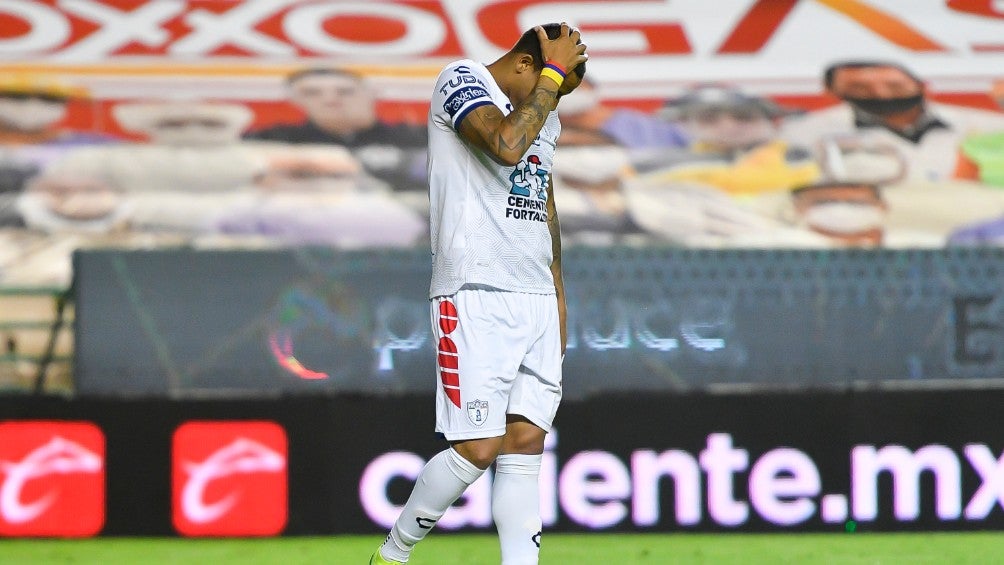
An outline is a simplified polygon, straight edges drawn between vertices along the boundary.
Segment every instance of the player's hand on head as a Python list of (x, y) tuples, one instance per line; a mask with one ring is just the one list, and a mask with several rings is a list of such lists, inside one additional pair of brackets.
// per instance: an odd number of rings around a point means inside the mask
[(569, 72), (581, 63), (585, 62), (588, 58), (586, 51), (586, 46), (581, 40), (579, 31), (571, 28), (563, 22), (558, 36), (554, 39), (549, 39), (546, 32), (541, 25), (535, 28), (540, 41), (543, 60), (548, 61), (553, 61)]

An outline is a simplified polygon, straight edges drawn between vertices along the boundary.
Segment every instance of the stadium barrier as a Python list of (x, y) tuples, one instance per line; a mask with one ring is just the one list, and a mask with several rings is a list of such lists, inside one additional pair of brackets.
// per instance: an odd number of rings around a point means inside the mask
[[(577, 399), (624, 390), (681, 391), (808, 387), (974, 385), (999, 384), (1004, 366), (1004, 248), (954, 248), (934, 250), (700, 250), (620, 247), (568, 249), (563, 258), (569, 311), (566, 398)], [(430, 267), (427, 251), (349, 252), (305, 248), (264, 251), (112, 250), (79, 251), (75, 257), (76, 322), (74, 375), (77, 394), (191, 397), (226, 394), (251, 395), (336, 393), (387, 394), (426, 393), (433, 363), (427, 294)]]
[[(546, 448), (541, 477), (543, 517), (546, 531), (696, 532), (871, 531), (998, 529), (1004, 526), (1004, 430), (1002, 389), (920, 391), (818, 391), (729, 394), (623, 393), (563, 404)], [(423, 463), (444, 446), (432, 433), (432, 397), (407, 395), (382, 397), (337, 395), (221, 400), (0, 397), (0, 536), (261, 536), (383, 532), (396, 515)], [(490, 472), (439, 521), (439, 531), (486, 531), (490, 529)]]

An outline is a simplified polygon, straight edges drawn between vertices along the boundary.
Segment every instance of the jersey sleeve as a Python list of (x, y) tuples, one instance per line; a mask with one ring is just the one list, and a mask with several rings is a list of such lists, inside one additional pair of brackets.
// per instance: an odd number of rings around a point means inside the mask
[(442, 121), (451, 124), (454, 130), (458, 129), (464, 118), (472, 111), (481, 106), (494, 103), (487, 85), (489, 78), (484, 76), (486, 72), (483, 66), (475, 64), (470, 61), (460, 61), (449, 65), (441, 72), (437, 80), (432, 102), (432, 109)]

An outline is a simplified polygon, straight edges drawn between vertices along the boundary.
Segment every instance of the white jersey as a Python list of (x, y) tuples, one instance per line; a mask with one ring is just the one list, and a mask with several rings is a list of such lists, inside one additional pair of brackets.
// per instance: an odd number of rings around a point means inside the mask
[(552, 259), (551, 240), (547, 224), (547, 190), (560, 124), (556, 112), (551, 112), (537, 138), (515, 167), (500, 165), (479, 149), (463, 140), (457, 131), (462, 121), (474, 108), (493, 103), (506, 115), (512, 110), (511, 102), (499, 87), (485, 65), (471, 60), (460, 60), (446, 66), (437, 78), (428, 119), (429, 146), (428, 167), (430, 194), (430, 220), (433, 269), (430, 297), (452, 295), (465, 284), (485, 285), (507, 291), (547, 294), (555, 292), (550, 266)]

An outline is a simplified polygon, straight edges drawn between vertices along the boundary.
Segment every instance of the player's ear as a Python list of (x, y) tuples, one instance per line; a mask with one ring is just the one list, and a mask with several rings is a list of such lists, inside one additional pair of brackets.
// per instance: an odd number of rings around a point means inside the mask
[(517, 73), (533, 72), (535, 69), (533, 63), (533, 57), (528, 54), (519, 54), (516, 60), (515, 66)]

